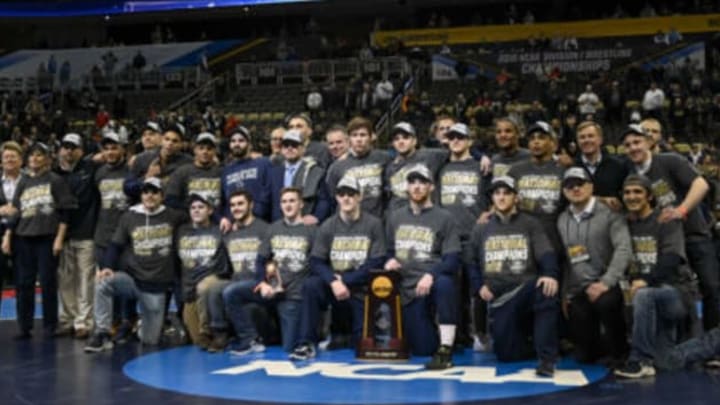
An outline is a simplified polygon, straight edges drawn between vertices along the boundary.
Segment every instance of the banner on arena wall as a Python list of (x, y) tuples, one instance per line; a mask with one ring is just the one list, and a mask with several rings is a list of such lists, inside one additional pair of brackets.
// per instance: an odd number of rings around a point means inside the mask
[(720, 14), (642, 18), (609, 19), (556, 23), (546, 23), (457, 27), (452, 28), (381, 31), (372, 34), (375, 45), (384, 46), (397, 40), (402, 41), (405, 46), (438, 46), (444, 44), (465, 44), (522, 41), (534, 36), (551, 38), (555, 36), (585, 38), (595, 38), (625, 36), (654, 35), (659, 31), (667, 32), (672, 29), (684, 34), (720, 31)]
[(648, 71), (655, 67), (666, 67), (671, 66), (677, 68), (681, 67), (690, 61), (695, 66), (696, 66), (701, 70), (706, 70), (706, 53), (705, 44), (701, 42), (698, 42), (655, 59), (643, 64), (643, 69)]

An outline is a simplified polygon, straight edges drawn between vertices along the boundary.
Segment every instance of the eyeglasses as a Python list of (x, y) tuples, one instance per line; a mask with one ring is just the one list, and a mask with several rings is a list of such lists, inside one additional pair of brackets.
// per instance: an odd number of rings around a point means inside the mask
[(284, 140), (281, 144), (281, 147), (286, 148), (299, 148), (300, 146), (300, 144), (295, 142), (285, 141)]
[(336, 195), (340, 197), (348, 197), (346, 196), (352, 197), (357, 195), (360, 194), (356, 191), (348, 189), (341, 189), (336, 191)]
[(445, 135), (446, 139), (451, 141), (454, 140), (465, 140), (470, 139), (466, 136), (458, 133), (452, 132)]
[(585, 185), (586, 181), (578, 179), (576, 180), (568, 180), (562, 187), (569, 190), (577, 187), (581, 187)]

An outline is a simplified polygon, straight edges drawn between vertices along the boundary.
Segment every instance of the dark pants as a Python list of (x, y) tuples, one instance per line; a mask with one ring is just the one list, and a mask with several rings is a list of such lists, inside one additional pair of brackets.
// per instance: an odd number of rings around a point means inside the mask
[(686, 251), (690, 265), (693, 270), (698, 276), (703, 305), (703, 326), (706, 331), (720, 325), (720, 273), (717, 255), (711, 240), (707, 240), (686, 242)]
[(0, 253), (0, 308), (1, 308), (3, 288), (5, 279), (12, 273), (13, 268), (11, 263), (10, 256)]
[(556, 361), (558, 350), (558, 325), (560, 314), (560, 307), (557, 297), (547, 297), (542, 292), (542, 288), (535, 288), (536, 278), (523, 284), (513, 297), (500, 305), (495, 305), (494, 301), (489, 303), (490, 326), (495, 354), (499, 361), (516, 361), (525, 359), (531, 356), (532, 350), (529, 344), (529, 338), (532, 334), (536, 354), (541, 360)]
[(439, 346), (438, 330), (435, 324), (435, 313), (439, 324), (456, 325), (458, 316), (456, 295), (457, 291), (453, 278), (441, 274), (434, 280), (429, 296), (416, 298), (402, 307), (403, 325), (403, 332), (412, 355), (425, 356), (433, 354)]
[(353, 345), (359, 341), (362, 330), (363, 308), (363, 302), (359, 299), (352, 297), (346, 300), (338, 301), (335, 297), (330, 287), (318, 276), (310, 276), (305, 281), (303, 285), (303, 297), (301, 303), (301, 308), (298, 343), (309, 343), (316, 344), (318, 341), (317, 331), (321, 316), (321, 312), (331, 306), (333, 313), (349, 314), (352, 322), (352, 329)]
[[(618, 285), (601, 295), (595, 302), (590, 302), (587, 296), (584, 292), (572, 298), (568, 307), (568, 324), (570, 337), (574, 344), (576, 359), (581, 362), (593, 362), (603, 355), (609, 355), (617, 359), (624, 358), (628, 350), (626, 335), (626, 327), (624, 317), (624, 302), (622, 292)], [(601, 324), (605, 331), (604, 338), (601, 334)]]
[(52, 330), (58, 326), (58, 288), (57, 273), (58, 261), (52, 251), (54, 236), (28, 237), (19, 236), (13, 239), (16, 270), (17, 313), (19, 326), (22, 332), (29, 332), (32, 328), (35, 309), (35, 283), (39, 276), (42, 293), (43, 327), (47, 330)]

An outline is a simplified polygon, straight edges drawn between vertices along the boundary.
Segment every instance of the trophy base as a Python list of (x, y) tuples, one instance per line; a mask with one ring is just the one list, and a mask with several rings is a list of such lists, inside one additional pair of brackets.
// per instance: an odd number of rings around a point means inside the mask
[(403, 361), (408, 360), (410, 356), (407, 348), (403, 341), (399, 339), (392, 339), (383, 347), (378, 347), (373, 338), (365, 338), (359, 344), (356, 351), (356, 358), (365, 361)]

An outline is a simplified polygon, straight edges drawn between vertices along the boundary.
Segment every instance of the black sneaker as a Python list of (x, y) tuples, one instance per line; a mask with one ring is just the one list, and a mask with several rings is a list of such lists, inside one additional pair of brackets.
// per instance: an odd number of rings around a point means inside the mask
[(555, 365), (554, 361), (548, 360), (540, 360), (540, 361), (536, 369), (536, 375), (542, 377), (546, 377), (553, 378), (555, 370)]
[(112, 349), (114, 345), (108, 333), (94, 333), (90, 338), (84, 348), (85, 352), (92, 353), (96, 353)]
[(316, 353), (314, 345), (306, 343), (304, 343), (297, 346), (289, 356), (290, 360), (302, 361), (311, 359), (315, 357)]
[(429, 362), (425, 364), (425, 368), (431, 370), (440, 370), (447, 369), (453, 367), (452, 358), (452, 347), (447, 345), (441, 345), (440, 347)]
[(131, 340), (136, 340), (134, 324), (129, 321), (123, 320), (121, 324), (117, 328), (115, 333), (113, 337), (113, 341), (117, 344), (122, 344), (126, 343)]
[(614, 370), (614, 374), (619, 377), (634, 379), (655, 376), (656, 372), (653, 366), (637, 361), (628, 361), (625, 365), (618, 369)]
[(207, 348), (208, 353), (216, 353), (224, 351), (228, 344), (228, 334), (225, 332), (217, 332), (213, 334), (213, 338), (208, 347)]

